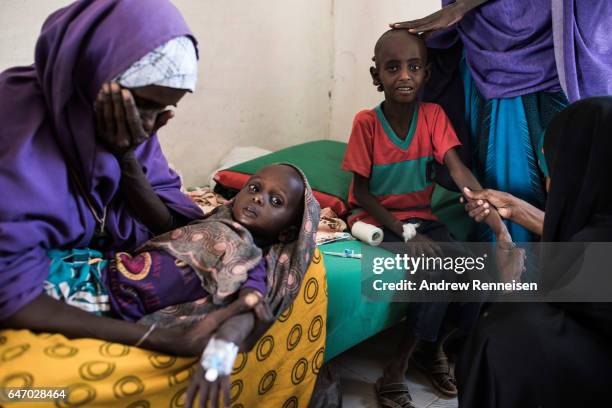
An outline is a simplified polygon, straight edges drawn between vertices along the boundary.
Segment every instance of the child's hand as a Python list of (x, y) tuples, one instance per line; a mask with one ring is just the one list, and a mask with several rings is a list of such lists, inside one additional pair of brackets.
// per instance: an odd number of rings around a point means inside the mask
[(500, 281), (504, 283), (511, 283), (513, 280), (519, 282), (522, 274), (525, 270), (525, 259), (526, 257), (524, 249), (517, 247), (514, 244), (510, 245), (504, 242), (498, 242), (496, 254), (496, 263), (499, 273)]
[[(187, 390), (186, 402), (185, 407), (190, 408), (194, 406), (195, 398), (199, 395), (199, 406), (204, 407), (209, 406), (218, 408), (219, 406), (230, 407), (230, 375), (221, 375), (214, 381), (210, 382), (206, 380), (204, 371), (202, 366), (198, 362), (195, 372), (192, 377), (191, 382)], [(224, 405), (219, 404), (222, 395)]]
[(408, 243), (412, 253), (412, 256), (419, 256), (423, 254), (434, 257), (443, 255), (439, 245), (434, 241), (422, 234), (417, 233)]
[(246, 289), (241, 289), (239, 299), (237, 300), (242, 306), (244, 311), (252, 309), (258, 319), (262, 321), (269, 322), (274, 321), (274, 316), (267, 302), (258, 291), (250, 288), (244, 288)]
[(460, 198), (460, 202), (465, 203), (465, 209), (468, 213), (475, 221), (480, 222), (484, 220), (489, 214), (492, 209), (498, 212), (501, 217), (507, 219), (512, 219), (515, 211), (515, 197), (508, 193), (490, 189), (485, 189), (477, 191), (472, 191), (466, 187), (463, 192), (468, 201), (463, 197)]

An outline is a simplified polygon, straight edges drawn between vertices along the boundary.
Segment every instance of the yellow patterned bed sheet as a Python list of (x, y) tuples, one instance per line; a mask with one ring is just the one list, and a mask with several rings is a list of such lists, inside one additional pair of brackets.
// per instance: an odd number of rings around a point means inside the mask
[[(37, 334), (24, 330), (0, 330), (0, 387), (55, 387), (67, 389), (67, 400), (48, 401), (44, 403), (22, 402), (1, 402), (2, 407), (127, 407), (132, 408), (163, 407), (178, 408), (184, 406), (187, 389), (196, 359), (172, 357), (133, 347), (90, 339), (69, 340), (58, 334)], [(327, 291), (325, 269), (318, 249), (304, 279), (300, 293), (292, 305), (260, 340), (250, 353), (239, 353), (231, 379), (231, 407), (236, 408), (268, 407), (298, 408), (307, 406), (316, 380), (316, 376), (323, 363), (326, 332)]]

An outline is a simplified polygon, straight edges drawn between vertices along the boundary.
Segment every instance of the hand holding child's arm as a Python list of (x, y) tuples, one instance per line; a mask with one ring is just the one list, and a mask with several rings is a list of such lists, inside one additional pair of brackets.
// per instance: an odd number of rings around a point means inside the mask
[[(544, 217), (544, 212), (529, 203), (514, 196), (508, 193), (490, 189), (475, 191), (465, 188), (463, 193), (469, 200), (465, 206), (466, 210), (471, 217), (480, 223), (491, 211), (491, 205), (501, 217), (508, 219), (521, 225), (537, 235), (541, 236), (543, 231)], [(467, 201), (462, 197), (461, 202)]]
[[(478, 190), (482, 189), (481, 185), (466, 166), (462, 162), (454, 148), (452, 148), (444, 155), (444, 161), (454, 181), (462, 192), (466, 187), (471, 190)], [(511, 238), (509, 233), (499, 214), (496, 212), (489, 212), (484, 219), (496, 236), (497, 241), (504, 242), (511, 242)]]

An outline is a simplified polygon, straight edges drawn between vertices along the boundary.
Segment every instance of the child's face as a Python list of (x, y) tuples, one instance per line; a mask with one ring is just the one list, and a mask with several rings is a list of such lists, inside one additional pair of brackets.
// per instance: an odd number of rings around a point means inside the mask
[(423, 43), (413, 35), (403, 30), (395, 30), (386, 34), (375, 57), (377, 66), (371, 68), (371, 74), (375, 83), (382, 86), (385, 96), (385, 100), (400, 103), (410, 103), (414, 102), (420, 89), (429, 77), (429, 67), (426, 60), (426, 50)]
[(297, 213), (304, 196), (304, 185), (302, 179), (295, 170), (288, 166), (282, 165), (272, 165), (264, 168), (252, 176), (245, 186), (235, 197), (232, 210), (234, 219), (248, 229), (252, 234), (262, 238), (271, 239), (277, 239), (280, 233), (288, 228), (296, 221)]

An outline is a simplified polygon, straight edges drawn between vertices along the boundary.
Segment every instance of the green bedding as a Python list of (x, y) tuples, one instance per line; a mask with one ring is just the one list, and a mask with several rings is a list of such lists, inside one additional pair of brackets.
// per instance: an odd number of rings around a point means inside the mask
[(335, 196), (347, 202), (349, 185), (352, 179), (352, 174), (341, 170), (340, 168), (347, 145), (346, 143), (328, 140), (319, 140), (290, 147), (249, 161), (232, 167), (228, 169), (239, 173), (252, 174), (264, 166), (281, 162), (287, 162), (295, 165), (301, 169), (308, 179), (312, 189)]

